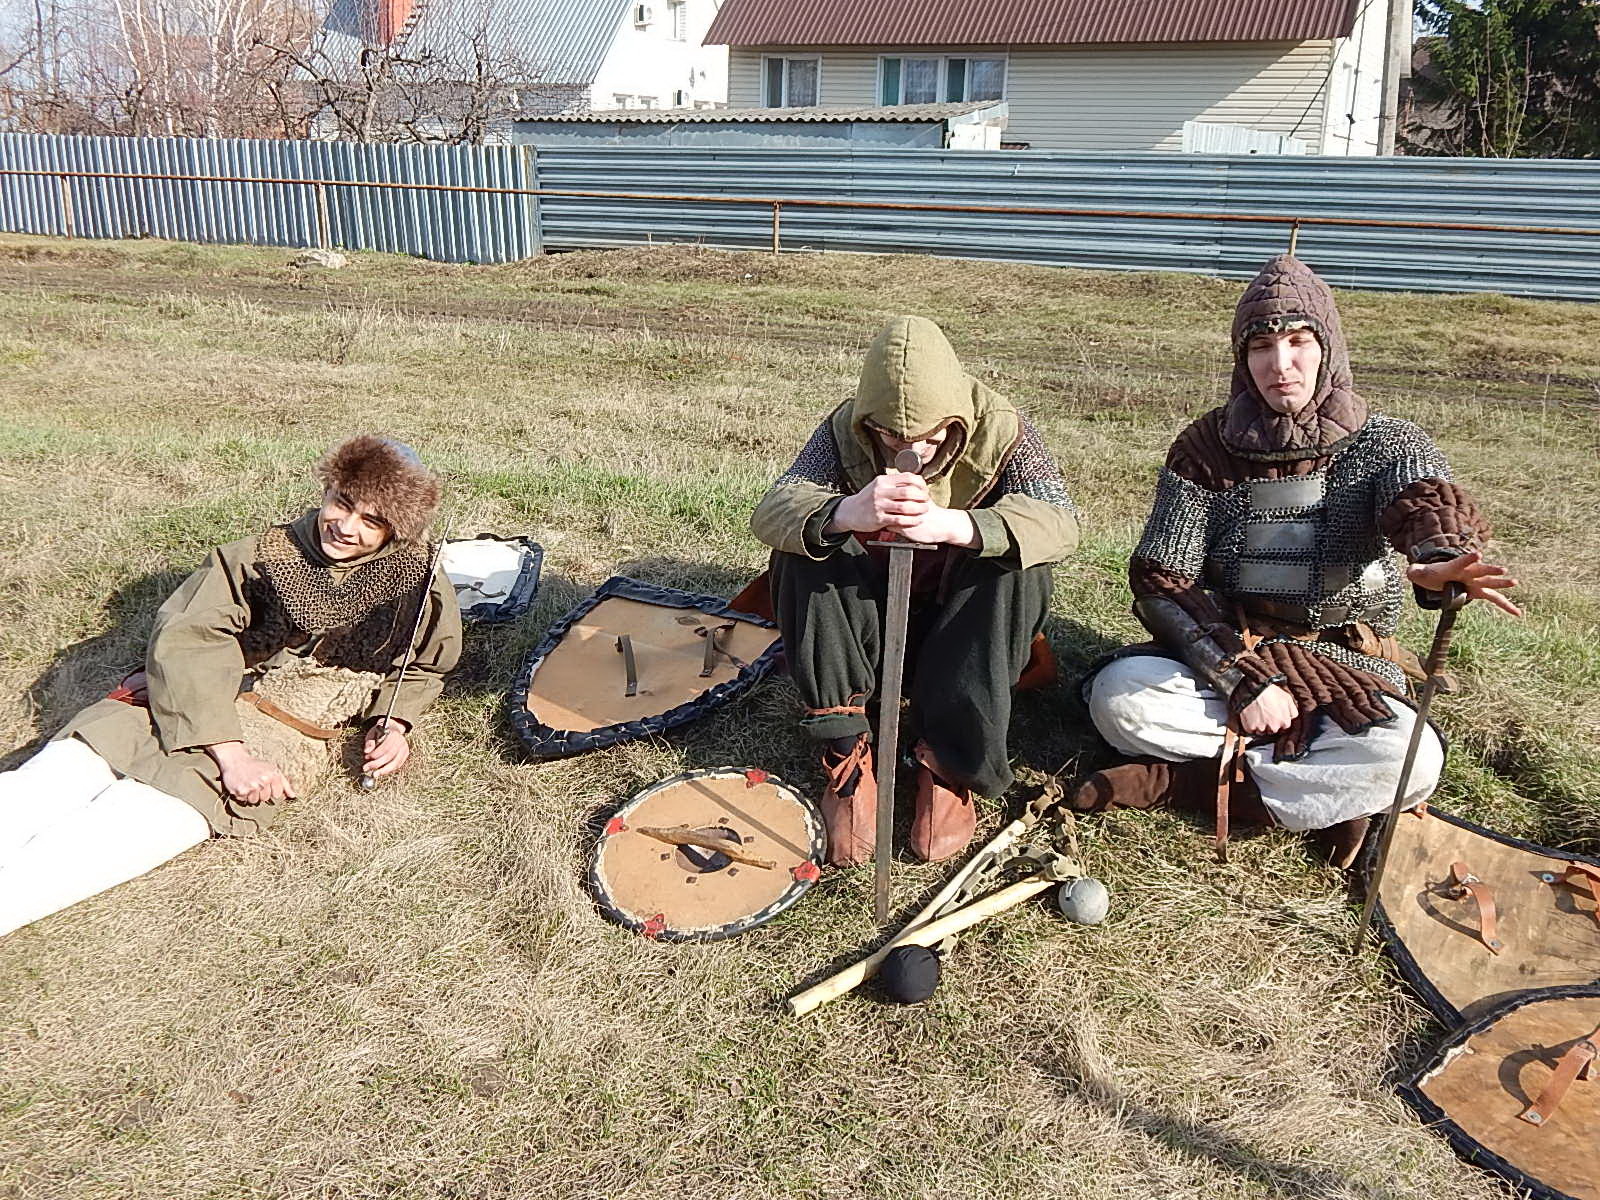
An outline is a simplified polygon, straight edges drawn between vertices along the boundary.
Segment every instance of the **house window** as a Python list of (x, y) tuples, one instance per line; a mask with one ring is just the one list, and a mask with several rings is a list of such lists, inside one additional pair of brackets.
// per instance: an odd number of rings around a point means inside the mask
[(687, 41), (687, 5), (685, 0), (669, 0), (668, 7), (668, 25), (672, 39), (679, 41)]
[(800, 58), (764, 58), (764, 95), (766, 107), (809, 107), (819, 104), (820, 59), (814, 57)]
[(647, 28), (654, 22), (654, 12), (652, 6), (648, 3), (640, 2), (632, 4), (632, 20), (635, 27), (642, 29)]
[(879, 103), (886, 105), (994, 100), (1003, 99), (1007, 59), (1001, 57), (925, 57), (889, 56), (880, 59)]
[(684, 108), (689, 106), (689, 93), (683, 89), (674, 90), (673, 97), (673, 108)]

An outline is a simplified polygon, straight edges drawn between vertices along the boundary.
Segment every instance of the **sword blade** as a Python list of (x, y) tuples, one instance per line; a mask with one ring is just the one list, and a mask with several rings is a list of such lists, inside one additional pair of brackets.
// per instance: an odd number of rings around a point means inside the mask
[(903, 672), (907, 641), (914, 548), (909, 545), (889, 545), (889, 571), (882, 661), (878, 739), (878, 796), (876, 818), (874, 897), (875, 920), (881, 925), (887, 921), (889, 914), (889, 892), (894, 822), (894, 800)]

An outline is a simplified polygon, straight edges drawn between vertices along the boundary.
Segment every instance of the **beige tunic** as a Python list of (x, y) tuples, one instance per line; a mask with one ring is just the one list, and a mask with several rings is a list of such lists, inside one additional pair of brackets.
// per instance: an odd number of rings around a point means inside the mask
[[(255, 535), (215, 549), (158, 611), (147, 652), (149, 709), (104, 699), (80, 711), (57, 737), (75, 736), (88, 744), (117, 771), (182, 799), (203, 813), (217, 834), (250, 835), (275, 823), (283, 814), (282, 804), (243, 805), (223, 794), (218, 766), (204, 748), (214, 743), (242, 740), (234, 703), (247, 669), (239, 636), (262, 618), (249, 599), (262, 578)], [(382, 716), (398, 684), (393, 715), (412, 727), (440, 694), (445, 676), (456, 666), (462, 645), (460, 612), (451, 583), (440, 569), (427, 592), (417, 651), (402, 683), (399, 678), (404, 646), (394, 656), (388, 676), (366, 707), (363, 720)], [(396, 551), (392, 543), (368, 558), (346, 563), (330, 563), (317, 548), (314, 511), (296, 521), (290, 532), (316, 566), (328, 570), (335, 587)], [(252, 668), (258, 674), (317, 651), (317, 637), (298, 645), (279, 645)], [(404, 604), (406, 633), (416, 610)]]

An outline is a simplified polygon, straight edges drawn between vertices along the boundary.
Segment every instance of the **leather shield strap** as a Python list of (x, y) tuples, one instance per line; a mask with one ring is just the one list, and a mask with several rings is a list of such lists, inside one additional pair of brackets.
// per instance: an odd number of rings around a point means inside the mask
[(1553, 1074), (1536, 1099), (1518, 1117), (1534, 1126), (1547, 1124), (1575, 1080), (1590, 1078), (1592, 1065), (1600, 1052), (1600, 1027), (1586, 1037), (1577, 1041), (1559, 1061)]
[(1497, 937), (1497, 912), (1492, 890), (1471, 871), (1466, 863), (1458, 861), (1452, 864), (1447, 894), (1454, 900), (1470, 894), (1478, 907), (1480, 920), (1479, 938), (1490, 952), (1498, 955), (1503, 948), (1503, 942)]
[(1574, 862), (1569, 864), (1565, 872), (1559, 876), (1545, 876), (1551, 884), (1565, 884), (1571, 886), (1581, 894), (1586, 894), (1596, 906), (1592, 914), (1597, 923), (1600, 923), (1600, 869), (1585, 863)]
[(328, 741), (339, 736), (341, 731), (316, 725), (291, 713), (254, 691), (246, 691), (239, 694), (239, 699), (255, 707), (258, 711), (303, 734), (317, 740)]

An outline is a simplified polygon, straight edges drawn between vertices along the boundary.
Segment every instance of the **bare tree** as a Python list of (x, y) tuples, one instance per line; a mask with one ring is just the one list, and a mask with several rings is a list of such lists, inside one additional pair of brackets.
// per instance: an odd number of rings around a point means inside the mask
[(387, 29), (376, 8), (357, 31), (335, 30), (330, 0), (0, 0), (18, 11), (0, 26), (20, 31), (12, 44), (0, 45), (0, 121), (8, 127), (37, 131), (204, 136), (329, 136), (359, 141), (481, 141), (514, 110), (517, 92), (538, 80), (539, 69), (510, 51), (484, 0), (430, 0), (433, 31), (424, 37), (408, 26)]

